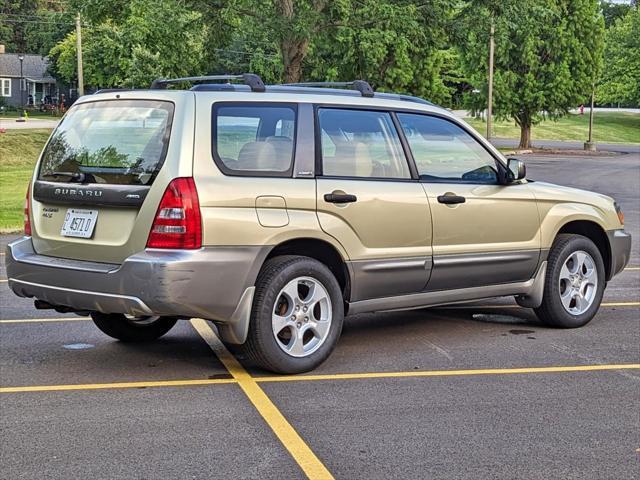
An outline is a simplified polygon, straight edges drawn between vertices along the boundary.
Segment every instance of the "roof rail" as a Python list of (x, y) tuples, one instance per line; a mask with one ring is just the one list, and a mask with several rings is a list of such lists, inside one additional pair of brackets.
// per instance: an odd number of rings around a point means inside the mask
[(291, 83), (281, 84), (284, 86), (314, 87), (351, 87), (355, 90), (359, 91), (363, 97), (374, 97), (374, 91), (368, 82), (361, 80), (355, 80), (350, 82), (311, 82)]
[(238, 80), (242, 80), (244, 84), (248, 85), (253, 92), (265, 92), (265, 87), (264, 83), (258, 75), (250, 73), (245, 73), (238, 75), (214, 75), (204, 76), (186, 77), (170, 79), (157, 79), (153, 81), (150, 87), (152, 89), (166, 89), (168, 85), (177, 83), (186, 82), (216, 81), (227, 80), (225, 81)]

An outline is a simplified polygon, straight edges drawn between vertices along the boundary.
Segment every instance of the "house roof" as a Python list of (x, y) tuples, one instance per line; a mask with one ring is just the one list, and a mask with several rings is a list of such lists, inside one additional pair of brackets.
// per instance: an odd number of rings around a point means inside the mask
[[(47, 69), (49, 65), (48, 59), (40, 55), (32, 54), (24, 54), (23, 67), (23, 76), (33, 80), (54, 80), (48, 73)], [(0, 77), (11, 77), (20, 78), (20, 65), (19, 54), (15, 53), (5, 53), (0, 55)]]

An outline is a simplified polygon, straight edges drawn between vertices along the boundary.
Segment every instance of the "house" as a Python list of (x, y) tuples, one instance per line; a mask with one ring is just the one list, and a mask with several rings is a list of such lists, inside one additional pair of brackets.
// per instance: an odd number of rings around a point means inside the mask
[[(49, 64), (47, 58), (40, 55), (30, 54), (4, 53), (4, 46), (0, 45), (0, 104), (18, 107), (25, 105), (30, 105), (36, 107), (46, 104), (57, 103), (59, 91), (55, 80), (47, 71)], [(21, 78), (23, 88), (21, 89)]]

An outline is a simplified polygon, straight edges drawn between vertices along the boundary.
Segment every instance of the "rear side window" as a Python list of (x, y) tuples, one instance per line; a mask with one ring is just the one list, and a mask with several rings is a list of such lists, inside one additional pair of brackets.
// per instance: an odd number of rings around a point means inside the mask
[(73, 106), (55, 131), (43, 153), (38, 178), (44, 181), (139, 185), (151, 185), (165, 159), (170, 134), (174, 108), (171, 102), (144, 100), (118, 100), (86, 103)]
[(280, 176), (291, 176), (296, 130), (296, 109), (294, 105), (284, 104), (254, 104), (250, 103), (234, 104), (222, 103), (224, 104), (214, 104), (212, 116), (212, 146), (214, 159), (223, 173), (235, 175)]
[(334, 109), (321, 109), (318, 112), (320, 132), (322, 171), (324, 176), (406, 179), (411, 177), (406, 158), (390, 114), (386, 112), (358, 110)]

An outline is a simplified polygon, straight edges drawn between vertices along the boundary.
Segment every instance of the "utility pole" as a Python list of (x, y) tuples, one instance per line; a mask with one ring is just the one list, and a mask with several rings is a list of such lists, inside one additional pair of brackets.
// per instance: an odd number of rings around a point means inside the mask
[(489, 45), (489, 62), (488, 85), (487, 121), (487, 129), (486, 136), (487, 140), (490, 140), (492, 133), (492, 114), (493, 92), (494, 57), (494, 40), (495, 28), (493, 14), (491, 18)]
[(596, 145), (593, 141), (593, 137), (592, 133), (593, 127), (594, 105), (595, 101), (595, 83), (592, 88), (591, 102), (590, 109), (589, 118), (589, 122), (588, 141), (584, 145), (584, 150), (596, 151)]
[(76, 18), (76, 36), (77, 58), (77, 65), (78, 87), (78, 96), (84, 96), (83, 68), (82, 51), (81, 26), (81, 21), (80, 12), (78, 12)]

